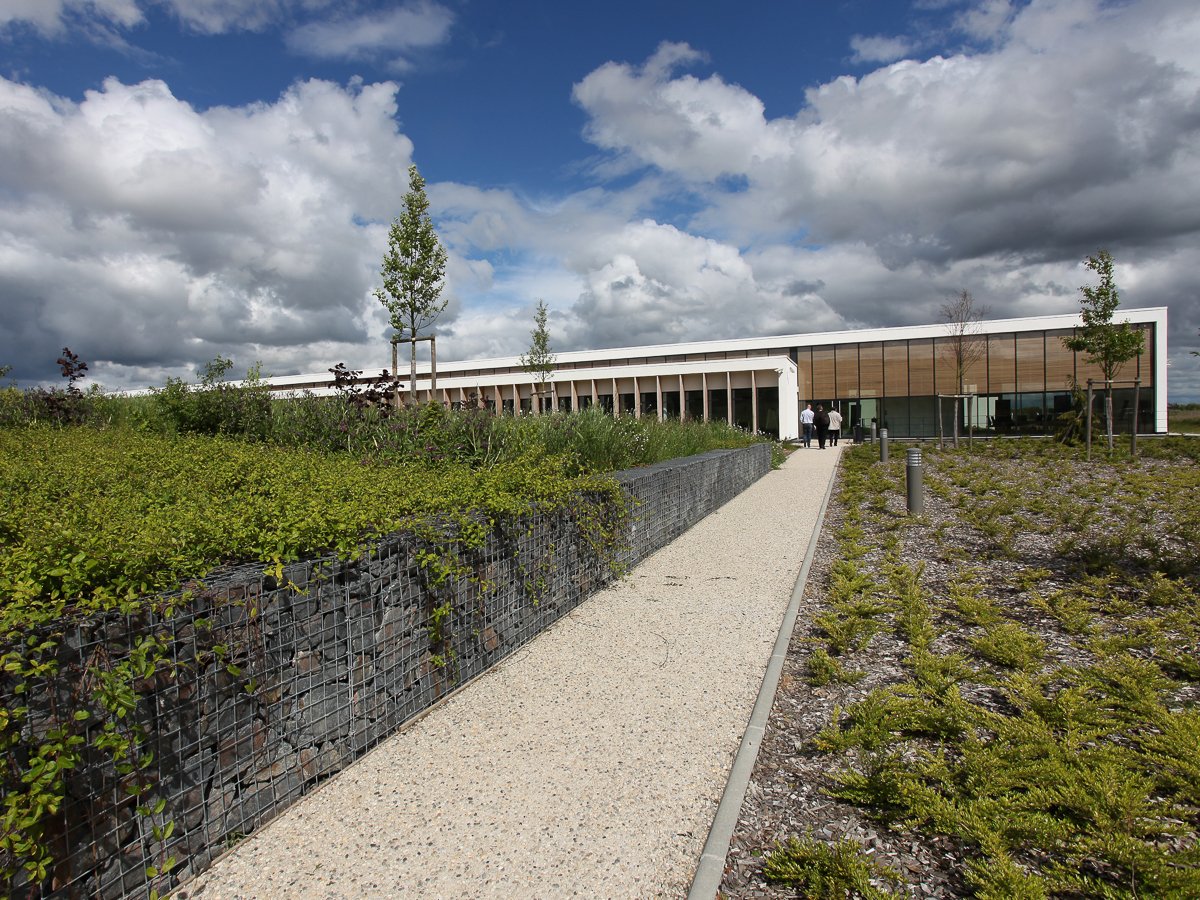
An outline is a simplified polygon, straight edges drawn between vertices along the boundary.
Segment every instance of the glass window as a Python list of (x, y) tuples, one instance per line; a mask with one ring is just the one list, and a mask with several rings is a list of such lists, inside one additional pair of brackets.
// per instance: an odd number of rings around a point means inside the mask
[(757, 430), (771, 435), (777, 438), (779, 433), (779, 387), (759, 387), (758, 392), (758, 417)]
[(733, 410), (733, 424), (748, 431), (752, 431), (754, 427), (753, 412), (753, 388), (736, 388), (732, 390)]
[(1062, 338), (1073, 336), (1070, 329), (1046, 332), (1046, 389), (1050, 391), (1068, 391), (1074, 374), (1074, 353), (1063, 345)]
[(812, 357), (811, 348), (799, 348), (796, 355), (799, 396), (806, 399), (812, 396)]
[(812, 348), (812, 378), (809, 388), (809, 397), (824, 396), (830, 396), (835, 393), (834, 374), (834, 349), (829, 347)]
[(1034, 334), (1018, 334), (1016, 340), (1017, 390), (1023, 392), (1041, 392), (1045, 386), (1045, 341), (1044, 334), (1039, 332)]
[[(859, 344), (858, 362), (859, 368), (859, 384), (860, 396), (884, 396), (884, 373), (883, 344), (878, 342)], [(851, 396), (839, 390), (838, 397)], [(839, 359), (839, 388), (841, 380), (840, 359)]]
[[(1086, 389), (1087, 380), (1091, 379), (1102, 384), (1104, 376), (1099, 364), (1088, 364), (1087, 359), (1087, 354), (1080, 352), (1074, 353), (1076, 378), (1080, 387)], [(1077, 337), (1080, 330), (1076, 329), (1070, 333)]]
[(912, 435), (910, 420), (910, 402), (908, 398), (889, 398), (881, 401), (879, 406), (880, 420), (888, 430), (890, 437), (906, 437)]
[(963, 351), (956, 338), (943, 336), (935, 339), (934, 359), (933, 363), (936, 376), (936, 392), (945, 395), (959, 393), (958, 370), (958, 354)]
[(928, 396), (910, 398), (909, 405), (909, 437), (929, 437), (937, 434), (937, 402), (935, 397)]
[[(1153, 348), (1152, 339), (1152, 326), (1141, 326), (1143, 337), (1143, 347), (1141, 355), (1135, 362), (1136, 375), (1132, 376), (1140, 379), (1142, 387), (1154, 386)], [(1142, 412), (1139, 412), (1139, 421), (1141, 421)]]
[(1013, 414), (1014, 418), (1014, 430), (1020, 433), (1033, 434), (1042, 434), (1046, 432), (1048, 419), (1045, 403), (1045, 394), (1038, 392), (1025, 392), (1017, 395)]
[(909, 390), (912, 396), (929, 396), (935, 394), (933, 376), (933, 339), (914, 339), (909, 342)]
[(728, 416), (728, 398), (725, 388), (719, 388), (721, 389), (709, 390), (709, 421), (726, 421)]
[(834, 368), (835, 382), (831, 390), (817, 390), (814, 385), (814, 397), (844, 396), (848, 397), (859, 396), (859, 384), (858, 345), (853, 344), (834, 347)]
[(989, 378), (988, 391), (992, 393), (1008, 393), (1016, 391), (1016, 363), (1014, 337), (1012, 334), (989, 335), (988, 342), (988, 372)]
[(908, 346), (906, 341), (887, 342), (883, 347), (883, 368), (884, 374), (883, 395), (893, 397), (907, 396), (909, 392), (908, 381)]
[(964, 375), (961, 393), (975, 394), (986, 390), (987, 380), (987, 339), (985, 335), (977, 334), (966, 336), (963, 341)]

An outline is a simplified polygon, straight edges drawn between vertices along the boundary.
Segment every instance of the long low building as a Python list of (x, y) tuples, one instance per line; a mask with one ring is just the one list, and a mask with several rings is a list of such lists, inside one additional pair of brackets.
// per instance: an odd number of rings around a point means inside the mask
[[(596, 405), (613, 414), (715, 420), (786, 439), (799, 436), (799, 413), (807, 402), (841, 410), (846, 431), (875, 422), (895, 437), (929, 437), (950, 433), (957, 405), (960, 428), (995, 434), (1043, 434), (1052, 432), (1057, 415), (1072, 408), (1071, 386), (1103, 381), (1102, 371), (1062, 344), (1082, 325), (1077, 314), (984, 321), (964, 331), (942, 324), (670, 344), (558, 353), (551, 373), (544, 377), (527, 371), (516, 357), (438, 363), (433, 374), (428, 361), (418, 363), (416, 397), (454, 405), (475, 403), (502, 412), (532, 411), (535, 401), (540, 409), (576, 410)], [(1114, 377), (1114, 420), (1121, 431), (1164, 432), (1167, 426), (1167, 308), (1121, 309), (1118, 321), (1128, 321), (1143, 333), (1143, 351)], [(274, 377), (267, 381), (274, 391), (331, 392), (332, 374)], [(402, 365), (402, 391), (409, 388)]]

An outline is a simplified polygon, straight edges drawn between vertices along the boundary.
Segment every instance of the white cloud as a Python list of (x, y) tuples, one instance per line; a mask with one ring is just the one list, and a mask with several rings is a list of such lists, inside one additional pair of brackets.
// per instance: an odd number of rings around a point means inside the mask
[[(967, 287), (999, 317), (1078, 310), (1079, 259), (1104, 245), (1128, 262), (1127, 305), (1170, 305), (1176, 385), (1196, 393), (1180, 370), (1200, 326), (1200, 270), (1191, 260), (1200, 230), (1200, 128), (1195, 99), (1200, 82), (1200, 20), (1189, 3), (1165, 1), (1113, 6), (1079, 2), (1035, 2), (1015, 12), (1007, 3), (983, 3), (957, 19), (958, 28), (993, 46), (990, 51), (893, 63), (859, 79), (842, 77), (809, 91), (807, 107), (794, 117), (767, 119), (758, 96), (715, 75), (701, 78), (679, 72), (678, 66), (698, 60), (676, 44), (641, 67), (609, 62), (577, 83), (573, 96), (589, 117), (584, 134), (627, 170), (640, 166), (703, 198), (688, 234), (676, 231), (672, 250), (631, 226), (621, 247), (593, 244), (605, 262), (575, 266), (589, 284), (576, 309), (580, 330), (613, 342), (933, 321), (945, 296)], [(718, 290), (707, 259), (740, 246), (742, 267), (724, 265)], [(883, 56), (904, 50), (900, 39), (891, 47), (860, 42), (859, 53)], [(1138, 277), (1138, 271), (1160, 271), (1161, 279)]]
[(0, 291), (7, 300), (0, 310), (0, 329), (16, 338), (8, 348), (31, 366), (66, 343), (117, 384), (134, 375), (120, 367), (192, 366), (223, 352), (243, 366), (267, 357), (294, 371), (312, 366), (311, 343), (359, 346), (382, 333), (383, 323), (369, 294), (386, 239), (386, 220), (399, 209), (413, 146), (394, 126), (396, 87), (389, 83), (345, 88), (316, 80), (295, 85), (274, 103), (196, 112), (157, 80), (129, 86), (111, 79), (77, 104), (0, 78), (0, 247)]
[(286, 0), (165, 0), (165, 4), (177, 19), (192, 30), (205, 34), (217, 34), (239, 30), (255, 31), (281, 20), (289, 9), (315, 5), (308, 2), (290, 2)]
[(321, 58), (350, 59), (383, 59), (389, 61), (394, 69), (407, 70), (411, 64), (408, 58), (412, 52), (440, 45), (448, 39), (454, 16), (446, 7), (430, 2), (419, 2), (392, 9), (351, 17), (309, 23), (291, 31), (287, 42), (294, 51)]
[[(446, 313), (438, 324), (439, 356), (449, 359), (521, 353), (528, 345), (533, 302), (547, 301), (556, 350), (935, 321), (944, 298), (966, 287), (997, 316), (1076, 311), (1083, 255), (1105, 245), (1115, 253), (1125, 305), (1171, 305), (1173, 387), (1200, 391), (1193, 349), (1200, 317), (1200, 120), (1195, 99), (1200, 85), (1200, 21), (1187, 1), (1152, 0), (1130, 5), (1035, 1), (1012, 13), (1005, 4), (983, 3), (957, 24), (989, 49), (906, 60), (816, 86), (796, 116), (770, 118), (752, 89), (688, 71), (706, 60), (687, 44), (663, 44), (645, 64), (606, 63), (574, 85), (573, 99), (588, 117), (585, 133), (602, 155), (592, 188), (542, 197), (446, 182), (428, 185), (435, 222), (450, 252)], [(387, 366), (384, 313), (372, 296), (389, 218), (397, 212), (414, 146), (396, 127), (396, 86), (300, 82), (273, 102), (197, 111), (158, 80), (130, 86), (111, 80), (78, 103), (0, 79), (0, 325), (28, 370), (45, 368), (65, 343), (88, 359), (96, 376), (112, 385), (160, 383), (165, 374), (186, 375), (220, 351), (243, 368), (258, 358), (272, 372), (320, 371), (340, 360), (365, 370)], [(293, 33), (294, 47), (318, 55), (398, 60), (447, 38), (451, 14), (431, 5), (403, 7), (378, 20), (349, 19)], [(196, 30), (247, 27), (284, 6), (231, 0), (190, 6)], [(903, 39), (861, 38), (861, 58), (899, 53)], [(682, 192), (696, 211), (690, 221), (664, 214)], [(139, 7), (112, 2), (109, 23), (116, 28)]]
[(57, 36), (63, 33), (71, 23), (97, 24), (106, 27), (130, 28), (144, 20), (144, 16), (138, 0), (5, 0), (0, 5), (0, 28), (17, 24), (23, 24), (46, 36)]
[[(1175, 186), (1197, 182), (1200, 171), (1194, 99), (1198, 81), (1198, 58), (1171, 31), (1197, 32), (1197, 19), (1183, 4), (1150, 2), (1115, 13), (1060, 13), (1054, 4), (1034, 4), (1013, 22), (1011, 38), (993, 53), (894, 63), (860, 78), (843, 77), (809, 91), (807, 107), (796, 117), (767, 120), (758, 97), (715, 76), (700, 79), (663, 68), (606, 64), (577, 84), (574, 97), (590, 116), (585, 135), (600, 147), (685, 180), (713, 200), (697, 224), (710, 229), (726, 218), (745, 235), (805, 231), (819, 241), (862, 237), (889, 255), (946, 258), (970, 252), (1030, 251), (1050, 240), (1072, 251), (1095, 238), (1095, 191), (1116, 191), (1154, 219), (1186, 214), (1179, 204), (1196, 208)], [(724, 174), (744, 177), (748, 190), (722, 193), (711, 183)]]
[(156, 5), (164, 6), (181, 23), (190, 30), (204, 34), (218, 34), (234, 31), (258, 31), (287, 20), (292, 16), (321, 10), (334, 4), (335, 0), (1, 0), (0, 5), (0, 27), (22, 23), (49, 37), (58, 37), (75, 28), (85, 33), (111, 36), (112, 30), (128, 30), (145, 23), (147, 10)]
[(911, 41), (904, 37), (879, 35), (873, 36), (853, 35), (850, 42), (853, 53), (851, 58), (854, 63), (872, 63), (877, 62), (890, 63), (905, 57), (913, 51), (914, 47)]
[(674, 76), (678, 66), (700, 60), (698, 55), (682, 45), (666, 44), (641, 68), (609, 62), (592, 72), (574, 87), (573, 98), (590, 116), (584, 135), (595, 145), (697, 182), (707, 182), (729, 173), (745, 174), (756, 162), (758, 154), (769, 153), (777, 141), (765, 119), (763, 102), (739, 86), (728, 84), (718, 77)]
[[(1006, 29), (1016, 12), (1010, 0), (984, 0), (955, 17), (955, 27), (973, 39), (988, 42), (1002, 38)], [(1071, 5), (1064, 3), (1059, 6)]]

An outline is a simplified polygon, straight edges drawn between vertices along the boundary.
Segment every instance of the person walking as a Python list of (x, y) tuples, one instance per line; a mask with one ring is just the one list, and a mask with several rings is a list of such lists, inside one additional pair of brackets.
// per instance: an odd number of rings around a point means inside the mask
[(800, 423), (802, 427), (802, 446), (806, 448), (810, 448), (813, 431), (814, 415), (811, 403), (807, 403), (805, 409), (800, 414)]
[(814, 418), (814, 424), (817, 435), (819, 449), (824, 449), (827, 441), (830, 424), (830, 417), (824, 410), (822, 405), (818, 404)]
[(829, 424), (828, 432), (831, 446), (837, 446), (839, 440), (842, 423), (842, 417), (840, 413), (837, 409), (832, 409), (828, 412)]

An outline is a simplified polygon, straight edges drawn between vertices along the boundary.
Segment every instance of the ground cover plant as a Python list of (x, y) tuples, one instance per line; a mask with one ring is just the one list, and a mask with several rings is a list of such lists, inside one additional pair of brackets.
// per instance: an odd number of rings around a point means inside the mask
[(1173, 404), (1168, 404), (1168, 430), (1172, 432), (1192, 433), (1193, 434), (1200, 433), (1200, 403)]
[(768, 728), (729, 854), (722, 897), (1200, 897), (1200, 504), (1199, 441), (1174, 439), (1142, 442), (1137, 460), (1120, 451), (1086, 463), (1077, 449), (1046, 442), (985, 442), (955, 451), (925, 448), (926, 508), (922, 518), (906, 516), (904, 454), (883, 465), (872, 446), (847, 452)]
[[(287, 563), (331, 553), (354, 559), (379, 536), (400, 530), (417, 536), (421, 574), (433, 588), (467, 575), (454, 569), (459, 551), (481, 544), (490, 530), (529, 512), (567, 514), (591, 547), (610, 560), (618, 552), (625, 502), (608, 472), (716, 448), (745, 446), (759, 438), (727, 427), (608, 417), (601, 411), (503, 419), (473, 405), (453, 410), (437, 405), (392, 409), (387, 386), (361, 385), (343, 366), (335, 370), (339, 396), (273, 399), (254, 372), (238, 386), (220, 381), (231, 365), (220, 358), (205, 369), (198, 385), (173, 380), (145, 397), (115, 397), (76, 386), (87, 366), (64, 347), (65, 390), (0, 388), (0, 785), (0, 881), (13, 896), (55, 887), (55, 823), (73, 771), (86, 748), (106, 753), (145, 826), (164, 847), (174, 829), (147, 773), (152, 761), (146, 727), (136, 719), (139, 686), (172, 676), (166, 647), (148, 635), (123, 659), (96, 658), (71, 697), (63, 696), (51, 721), (32, 711), (26, 697), (54, 678), (64, 623), (102, 610), (167, 618), (190, 596), (170, 593), (226, 566), (255, 561), (281, 583)], [(177, 860), (164, 854), (145, 870), (152, 884), (161, 884)], [(450, 608), (433, 609), (430, 646), (437, 649)]]

